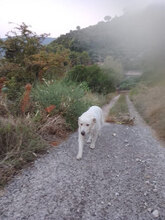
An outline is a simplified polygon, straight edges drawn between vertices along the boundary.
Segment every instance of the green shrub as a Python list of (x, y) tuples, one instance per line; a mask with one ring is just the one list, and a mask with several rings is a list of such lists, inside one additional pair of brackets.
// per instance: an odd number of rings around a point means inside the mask
[(119, 88), (121, 90), (129, 90), (135, 87), (139, 81), (139, 77), (133, 77), (135, 78), (130, 77), (132, 78), (128, 78), (124, 80), (120, 83)]
[(98, 66), (97, 65), (85, 66), (81, 65), (74, 67), (68, 74), (65, 80), (81, 83), (85, 81), (92, 92), (96, 92), (106, 94), (111, 92), (115, 90), (115, 86), (111, 77), (103, 70)]
[(36, 104), (37, 105), (42, 106), (40, 107), (45, 108), (51, 105), (55, 105), (56, 107), (54, 113), (55, 114), (61, 114), (65, 117), (66, 121), (70, 127), (70, 128), (74, 129), (77, 128), (77, 118), (92, 104), (89, 100), (87, 101), (82, 98), (85, 96), (86, 92), (82, 86), (82, 85), (77, 86), (73, 83), (68, 83), (68, 84), (62, 81), (56, 81), (50, 84), (38, 84), (32, 91), (32, 98)]

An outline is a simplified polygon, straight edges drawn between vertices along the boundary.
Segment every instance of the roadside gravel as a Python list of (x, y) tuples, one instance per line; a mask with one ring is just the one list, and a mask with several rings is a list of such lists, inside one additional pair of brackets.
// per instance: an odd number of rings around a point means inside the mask
[(71, 135), (69, 139), (57, 148), (52, 149), (45, 155), (40, 158), (30, 167), (24, 170), (21, 175), (16, 176), (6, 188), (4, 194), (0, 199), (0, 220), (7, 220), (82, 220), (150, 220), (154, 219), (165, 220), (165, 148), (161, 147), (158, 141), (152, 135), (150, 129), (146, 126), (138, 124), (131, 126), (112, 124), (106, 124), (103, 128), (94, 150), (90, 149), (86, 144), (82, 160), (78, 161), (76, 159), (78, 144), (77, 140), (78, 136), (77, 132)]

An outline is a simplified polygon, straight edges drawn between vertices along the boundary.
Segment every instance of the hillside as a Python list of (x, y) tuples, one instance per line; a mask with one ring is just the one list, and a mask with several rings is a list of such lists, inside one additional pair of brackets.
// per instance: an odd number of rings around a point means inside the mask
[(144, 61), (150, 58), (152, 52), (154, 52), (153, 56), (165, 55), (164, 50), (162, 50), (162, 45), (164, 45), (163, 37), (165, 33), (164, 34), (165, 18), (165, 5), (152, 5), (143, 10), (137, 12), (132, 14), (131, 13), (127, 13), (119, 17), (115, 17), (110, 21), (106, 22), (102, 21), (95, 25), (82, 29), (70, 32), (65, 35), (61, 35), (57, 40), (51, 43), (52, 47), (56, 44), (63, 44), (66, 48), (70, 48), (71, 50), (82, 51), (86, 50), (94, 61), (103, 61), (105, 57), (110, 55), (116, 59), (120, 60), (126, 69), (137, 69), (141, 68), (142, 63), (144, 66)]

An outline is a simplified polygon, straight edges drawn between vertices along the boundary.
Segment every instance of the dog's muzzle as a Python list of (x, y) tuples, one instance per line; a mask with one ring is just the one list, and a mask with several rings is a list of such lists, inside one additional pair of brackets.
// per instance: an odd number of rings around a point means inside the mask
[(82, 131), (81, 134), (83, 137), (85, 135), (85, 131)]

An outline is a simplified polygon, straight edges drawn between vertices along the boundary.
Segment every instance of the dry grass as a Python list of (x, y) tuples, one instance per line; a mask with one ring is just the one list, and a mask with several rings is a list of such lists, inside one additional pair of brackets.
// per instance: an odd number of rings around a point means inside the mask
[(130, 118), (130, 116), (127, 103), (126, 101), (126, 97), (125, 94), (121, 94), (120, 97), (115, 105), (110, 111), (108, 118), (107, 117), (106, 122), (114, 123), (125, 124), (133, 125), (134, 121), (134, 120)]
[(63, 141), (71, 132), (71, 131), (67, 125), (67, 124), (64, 118), (60, 115), (56, 115), (48, 118), (47, 119), (44, 123), (39, 130), (39, 134), (43, 137), (43, 139), (47, 141), (52, 145), (52, 143), (56, 143), (56, 145), (57, 145)]
[(34, 161), (32, 160), (36, 159), (37, 155), (44, 152), (47, 148), (47, 147), (46, 143), (42, 140), (40, 136), (35, 133), (35, 130), (30, 121), (26, 119), (14, 119), (11, 117), (9, 118), (0, 118), (0, 173), (0, 188), (4, 186), (4, 184), (10, 180), (13, 175), (21, 169), (28, 163)]
[(132, 91), (132, 93), (131, 97), (135, 105), (139, 112), (143, 117), (148, 124), (154, 129), (155, 129), (158, 135), (161, 139), (165, 140), (165, 83), (161, 82), (162, 83), (158, 85), (151, 88), (143, 85), (139, 86), (136, 90)]

